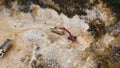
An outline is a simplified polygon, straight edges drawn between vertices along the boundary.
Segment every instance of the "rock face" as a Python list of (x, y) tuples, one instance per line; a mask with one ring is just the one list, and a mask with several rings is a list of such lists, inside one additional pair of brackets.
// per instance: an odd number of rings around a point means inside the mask
[[(0, 68), (120, 68), (119, 63), (120, 65), (120, 56), (119, 52), (120, 48), (120, 22), (115, 14), (116, 13), (111, 12), (110, 8), (107, 7), (102, 1), (92, 0), (57, 0), (30, 0), (22, 1), (24, 0), (14, 1), (10, 0), (10, 2), (6, 1), (6, 5), (7, 5), (11, 7), (0, 6), (0, 44), (2, 44), (8, 38), (12, 40), (13, 42), (12, 48), (7, 52), (3, 58), (0, 58)], [(72, 42), (72, 41), (68, 39), (68, 33), (67, 35), (66, 31), (64, 35), (60, 35), (50, 32), (50, 28), (54, 26), (59, 27), (64, 27), (71, 32), (71, 34), (77, 37), (77, 41), (76, 42)], [(35, 4), (39, 4), (40, 5), (35, 5)], [(49, 9), (52, 8), (54, 9)]]

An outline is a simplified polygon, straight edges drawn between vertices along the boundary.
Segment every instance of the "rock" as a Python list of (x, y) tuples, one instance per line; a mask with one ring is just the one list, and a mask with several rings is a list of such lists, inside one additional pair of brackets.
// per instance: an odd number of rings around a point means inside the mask
[(111, 58), (112, 62), (116, 62), (120, 63), (120, 48), (116, 47), (112, 47), (112, 57)]
[(42, 44), (46, 43), (47, 35), (43, 32), (39, 30), (31, 30), (24, 32), (23, 38), (25, 43), (26, 43), (26, 45), (30, 44), (31, 45), (33, 43), (38, 45), (42, 45)]
[(100, 37), (106, 33), (105, 25), (104, 22), (100, 21), (102, 20), (97, 19), (95, 20), (94, 20), (89, 24), (90, 26), (88, 30), (90, 33), (91, 31), (91, 34), (95, 37), (93, 38), (97, 38)]

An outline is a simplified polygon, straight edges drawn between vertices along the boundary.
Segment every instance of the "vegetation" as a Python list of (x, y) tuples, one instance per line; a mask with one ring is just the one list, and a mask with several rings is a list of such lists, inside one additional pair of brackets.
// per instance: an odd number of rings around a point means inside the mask
[(120, 4), (120, 0), (105, 0), (107, 3), (112, 4)]
[(102, 60), (102, 64), (105, 68), (109, 68), (108, 61), (107, 62), (108, 58), (107, 57), (103, 57)]
[(119, 20), (120, 16), (120, 0), (104, 0), (104, 2), (106, 2), (111, 8), (112, 6), (112, 11), (115, 12)]

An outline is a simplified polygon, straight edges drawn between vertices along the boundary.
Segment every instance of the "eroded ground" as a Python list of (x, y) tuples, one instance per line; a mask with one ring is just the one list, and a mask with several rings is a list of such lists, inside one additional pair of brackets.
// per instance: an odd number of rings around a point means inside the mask
[[(0, 44), (1, 44), (8, 38), (12, 40), (13, 44), (10, 50), (5, 55), (3, 58), (0, 58), (0, 68), (98, 68), (100, 64), (102, 64), (103, 63), (98, 61), (103, 59), (103, 62), (105, 58), (101, 59), (101, 55), (110, 55), (109, 52), (113, 49), (110, 49), (115, 43), (118, 48), (119, 46), (119, 38), (120, 36), (115, 37), (111, 34), (107, 33), (103, 33), (99, 39), (98, 37), (98, 41), (94, 41), (96, 40), (87, 30), (91, 27), (87, 24), (96, 18), (99, 13), (101, 15), (97, 17), (104, 20), (102, 21), (105, 21), (105, 26), (109, 26), (112, 23), (114, 23), (114, 17), (109, 14), (107, 10), (99, 8), (102, 6), (100, 4), (98, 9), (97, 7), (96, 7), (91, 10), (85, 10), (88, 14), (88, 16), (83, 16), (79, 17), (78, 15), (73, 16), (73, 18), (69, 18), (63, 14), (58, 15), (57, 12), (51, 9), (46, 8), (46, 9), (41, 8), (37, 5), (33, 5), (33, 12), (31, 13), (26, 13), (20, 12), (17, 8), (16, 4), (15, 3), (12, 9), (13, 10), (7, 9), (4, 6), (0, 7)], [(70, 31), (73, 35), (77, 36), (77, 41), (75, 42), (71, 42), (71, 41), (67, 39), (68, 35), (66, 32), (65, 35), (59, 35), (51, 32), (49, 28), (53, 26), (64, 27)], [(97, 12), (95, 17), (91, 12)], [(118, 64), (115, 68), (119, 68)], [(102, 29), (98, 28), (98, 33), (100, 29), (101, 30)], [(112, 63), (109, 63), (111, 66), (112, 67)], [(104, 66), (108, 66), (103, 64), (103, 67), (104, 68)], [(102, 10), (103, 11), (98, 10), (100, 9)], [(106, 14), (104, 13), (108, 13), (108, 15)], [(99, 12), (96, 11), (101, 11)]]

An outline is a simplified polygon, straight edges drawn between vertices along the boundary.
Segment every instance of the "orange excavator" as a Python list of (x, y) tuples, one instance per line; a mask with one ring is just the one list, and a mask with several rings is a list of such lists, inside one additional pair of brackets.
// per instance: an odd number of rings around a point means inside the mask
[(64, 27), (53, 27), (51, 28), (50, 28), (52, 32), (62, 35), (65, 33), (63, 32), (67, 32), (69, 34), (68, 39), (69, 40), (73, 41), (71, 42), (76, 42), (77, 38), (76, 36), (72, 35), (70, 31), (69, 31)]

